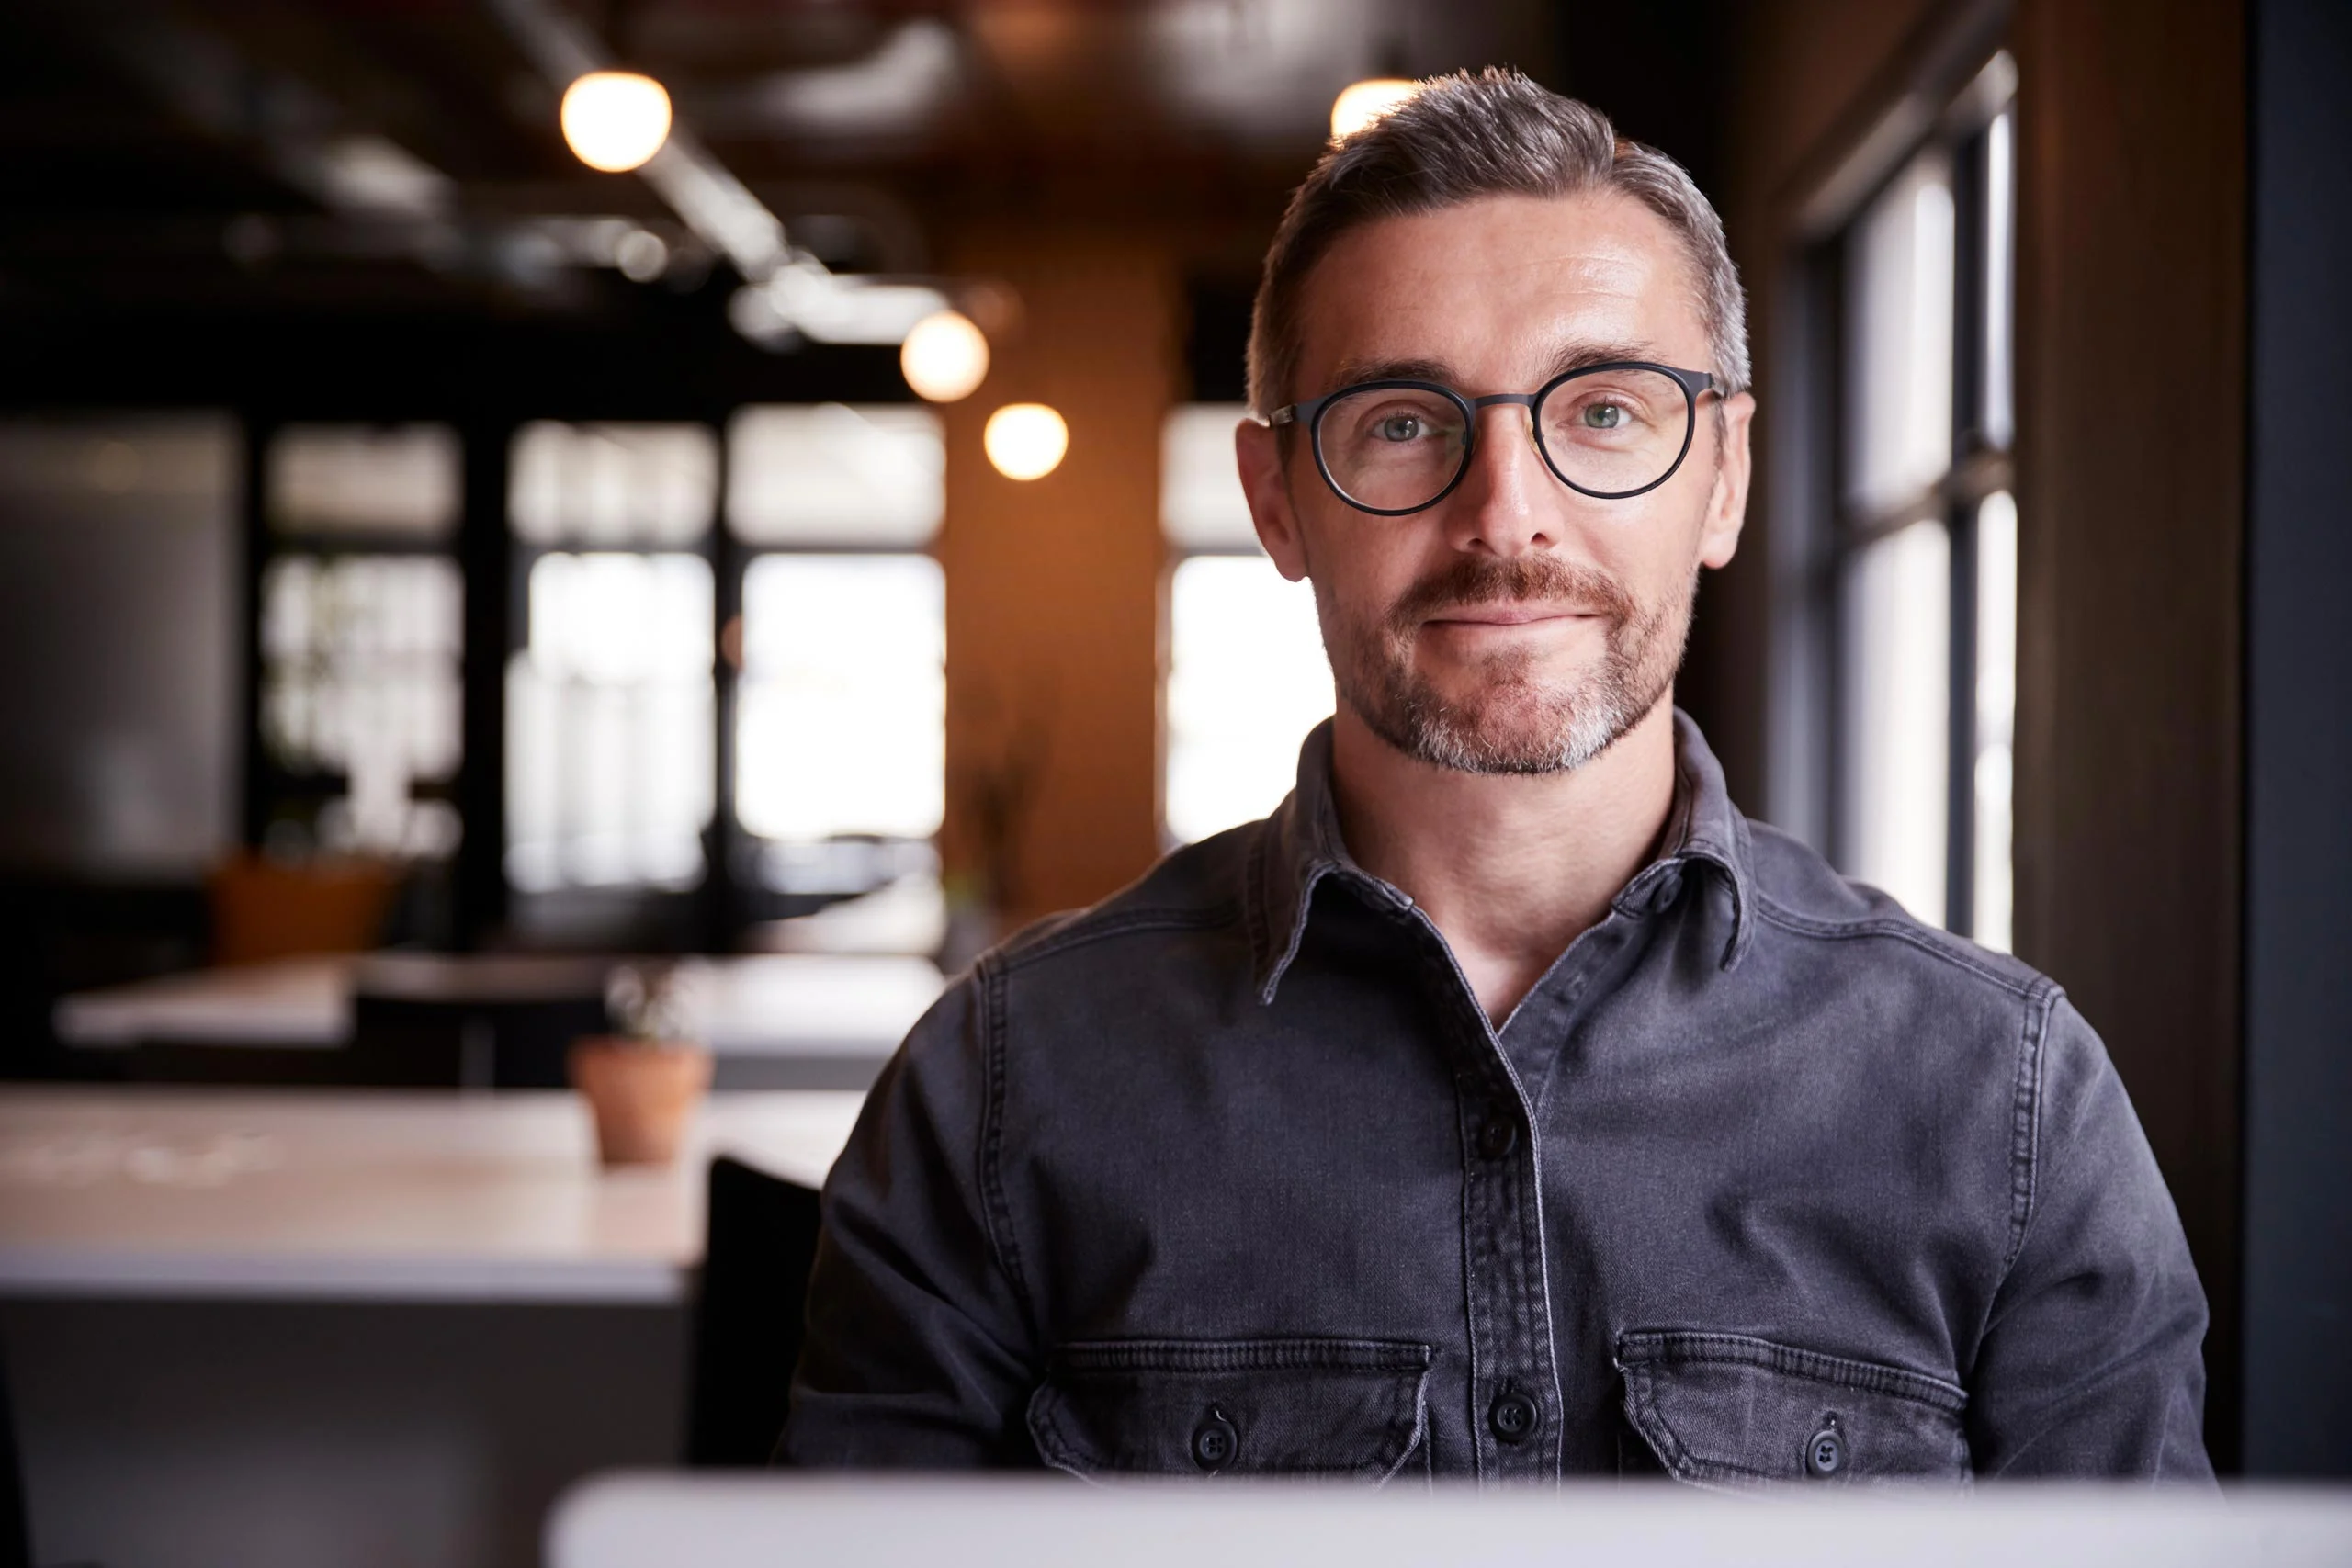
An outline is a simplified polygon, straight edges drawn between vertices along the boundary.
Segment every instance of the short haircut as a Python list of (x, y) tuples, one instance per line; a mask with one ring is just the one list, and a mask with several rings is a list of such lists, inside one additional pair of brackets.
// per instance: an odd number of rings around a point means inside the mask
[(1248, 358), (1249, 391), (1253, 411), (1262, 419), (1296, 398), (1302, 289), (1316, 265), (1344, 232), (1380, 219), (1417, 215), (1495, 196), (1568, 197), (1596, 191), (1616, 191), (1640, 202), (1675, 231), (1691, 267), (1718, 389), (1726, 398), (1749, 385), (1744, 294), (1714, 209), (1679, 164), (1649, 147), (1619, 138), (1608, 118), (1583, 103), (1552, 93), (1514, 70), (1490, 69), (1431, 78), (1410, 100), (1330, 148), (1294, 194), (1269, 250), (1255, 302)]

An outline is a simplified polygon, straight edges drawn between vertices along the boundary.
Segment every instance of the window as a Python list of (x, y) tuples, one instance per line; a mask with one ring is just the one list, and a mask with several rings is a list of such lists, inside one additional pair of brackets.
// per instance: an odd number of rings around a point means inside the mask
[(460, 761), (462, 584), (451, 550), (459, 512), (459, 456), (455, 433), (441, 425), (383, 428), (290, 426), (277, 432), (266, 452), (265, 505), (271, 540), (259, 577), (261, 690), (258, 709), (266, 842), (281, 851), (353, 852), (437, 860), (455, 852), (461, 824), (449, 795)]
[(715, 607), (709, 536), (717, 502), (718, 453), (714, 434), (701, 425), (613, 424), (574, 426), (540, 422), (517, 434), (510, 470), (510, 513), (524, 583), (522, 644), (507, 666), (507, 877), (516, 890), (529, 895), (564, 888), (691, 888), (705, 875), (704, 833), (713, 816)]
[(908, 877), (936, 877), (933, 843), (944, 807), (945, 603), (942, 570), (928, 550), (944, 513), (944, 443), (937, 417), (922, 407), (821, 405), (745, 408), (729, 424), (729, 533), (743, 552), (741, 625), (730, 639), (740, 662), (732, 781), (737, 820), (751, 840), (755, 880), (773, 894), (820, 898), (863, 894)]
[(1236, 470), (1232, 432), (1248, 411), (1239, 405), (1199, 404), (1174, 410), (1163, 431), (1161, 513), (1164, 535), (1177, 558), (1170, 572), (1163, 792), (1165, 832), (1171, 843), (1190, 842), (1270, 814), (1295, 783), (1298, 749), (1307, 730), (1333, 711), (1334, 694), (1309, 584), (1284, 581), (1258, 544)]
[(1938, 134), (1885, 183), (1820, 258), (1836, 283), (1836, 520), (1830, 545), (1832, 605), (1832, 852), (1843, 870), (1890, 893), (1916, 915), (2004, 950), (2010, 944), (2010, 753), (2015, 702), (2016, 509), (2009, 491), (2011, 414), (2012, 72), (2002, 56), (1969, 89)]

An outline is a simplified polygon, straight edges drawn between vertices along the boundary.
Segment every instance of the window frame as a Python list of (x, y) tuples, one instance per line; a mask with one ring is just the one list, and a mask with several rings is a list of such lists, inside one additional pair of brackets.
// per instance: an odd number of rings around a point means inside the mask
[[(1810, 518), (1783, 588), (1783, 623), (1773, 652), (1781, 688), (1783, 754), (1796, 764), (1777, 769), (1775, 810), (1843, 868), (1853, 862), (1855, 806), (1848, 786), (1855, 740), (1847, 721), (1850, 661), (1847, 612), (1849, 569), (1864, 548), (1915, 523), (1933, 523), (1950, 546), (1944, 902), (1940, 924), (1960, 935), (1975, 936), (1981, 912), (1975, 907), (1979, 512), (1988, 497), (2016, 491), (2015, 430), (2000, 440), (1986, 423), (1988, 234), (1992, 126), (2004, 115), (2011, 116), (2008, 244), (2015, 256), (2015, 68), (2005, 51), (1995, 49), (1921, 131), (1893, 145), (1887, 163), (1822, 225), (1800, 256), (1791, 324), (1802, 364), (1789, 381), (1794, 432), (1783, 452), (1798, 469), (1782, 495), (1799, 498), (1794, 515)], [(1852, 237), (1883, 195), (1939, 148), (1950, 158), (1953, 208), (1952, 369), (1950, 459), (1937, 478), (1903, 495), (1868, 505), (1851, 496), (1854, 371), (1848, 327), (1853, 284), (1848, 259)], [(2016, 364), (2013, 293), (2008, 310), (2012, 389)]]

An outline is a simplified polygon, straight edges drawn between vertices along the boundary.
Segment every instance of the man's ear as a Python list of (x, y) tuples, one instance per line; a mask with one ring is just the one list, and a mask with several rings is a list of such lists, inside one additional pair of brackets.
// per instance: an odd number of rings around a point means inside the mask
[(1259, 540), (1284, 578), (1296, 582), (1307, 575), (1306, 551), (1290, 494), (1279, 434), (1274, 428), (1246, 418), (1236, 427), (1235, 439), (1238, 473)]
[(1749, 434), (1757, 402), (1751, 393), (1742, 392), (1725, 400), (1723, 405), (1722, 444), (1713, 486), (1701, 534), (1699, 558), (1704, 567), (1720, 569), (1734, 558), (1743, 526), (1752, 469)]

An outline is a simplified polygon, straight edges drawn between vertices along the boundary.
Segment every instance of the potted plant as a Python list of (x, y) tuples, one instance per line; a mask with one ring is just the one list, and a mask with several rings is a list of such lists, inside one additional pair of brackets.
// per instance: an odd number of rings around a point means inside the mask
[(602, 1162), (606, 1165), (666, 1164), (674, 1158), (688, 1121), (708, 1087), (712, 1070), (710, 1052), (699, 1040), (690, 975), (675, 964), (617, 965), (606, 982), (606, 1007), (615, 1033), (575, 1040), (569, 1052), (569, 1076), (592, 1109)]

